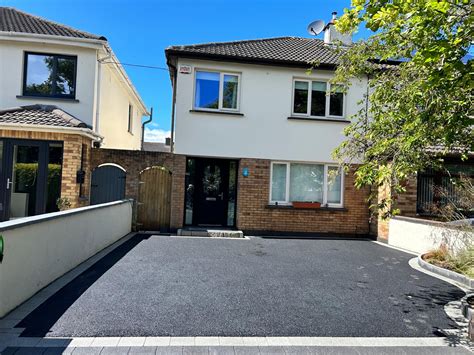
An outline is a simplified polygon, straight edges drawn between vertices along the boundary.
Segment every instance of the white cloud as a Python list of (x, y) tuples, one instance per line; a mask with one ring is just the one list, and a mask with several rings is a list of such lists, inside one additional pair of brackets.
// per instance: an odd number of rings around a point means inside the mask
[(169, 129), (168, 131), (161, 129), (157, 128), (155, 129), (145, 128), (145, 139), (143, 139), (147, 142), (165, 142), (165, 138), (169, 137), (171, 136), (171, 132)]

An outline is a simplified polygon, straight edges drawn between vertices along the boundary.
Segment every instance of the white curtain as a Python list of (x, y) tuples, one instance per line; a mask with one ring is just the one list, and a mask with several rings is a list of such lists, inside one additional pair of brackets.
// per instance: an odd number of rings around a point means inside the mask
[(341, 176), (340, 171), (338, 167), (328, 167), (328, 173), (327, 182), (328, 186), (327, 190), (327, 203), (340, 204), (341, 202)]
[(286, 184), (287, 164), (273, 164), (272, 178), (271, 201), (286, 201)]
[(324, 165), (302, 164), (291, 164), (290, 175), (290, 201), (323, 202), (324, 171)]

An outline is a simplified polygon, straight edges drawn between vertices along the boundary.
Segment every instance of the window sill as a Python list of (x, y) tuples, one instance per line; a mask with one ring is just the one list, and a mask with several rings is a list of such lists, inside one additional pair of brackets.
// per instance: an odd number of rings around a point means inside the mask
[(301, 210), (322, 211), (330, 211), (347, 212), (348, 210), (347, 208), (341, 207), (330, 207), (310, 208), (295, 208), (291, 205), (276, 205), (270, 204), (265, 206), (266, 209), (272, 209), (293, 210), (297, 210), (295, 211)]
[(238, 112), (220, 111), (201, 110), (192, 109), (188, 112), (195, 113), (214, 114), (229, 115), (240, 116), (244, 116), (244, 114)]
[(332, 122), (347, 123), (351, 123), (351, 121), (341, 118), (330, 118), (332, 117), (327, 118), (321, 117), (322, 118), (311, 117), (307, 117), (291, 116), (287, 118), (290, 120), (296, 120), (315, 121)]
[(45, 96), (39, 96), (21, 95), (17, 95), (16, 98), (21, 99), (40, 100), (60, 101), (73, 102), (78, 103), (79, 101), (78, 99), (70, 98), (53, 97)]

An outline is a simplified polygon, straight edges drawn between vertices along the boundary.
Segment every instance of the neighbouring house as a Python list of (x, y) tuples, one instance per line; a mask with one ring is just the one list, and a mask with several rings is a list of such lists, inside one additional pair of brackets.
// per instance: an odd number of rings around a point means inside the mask
[(104, 37), (77, 30), (12, 8), (0, 7), (0, 215), (0, 221), (58, 210), (58, 198), (62, 198), (63, 206), (77, 207), (89, 204), (90, 176), (89, 164), (92, 146), (130, 150), (140, 150), (142, 138), (142, 116), (148, 115), (145, 105)]
[[(350, 38), (338, 35), (331, 22), (325, 29), (325, 40), (294, 37), (285, 37), (192, 45), (172, 46), (165, 50), (174, 92), (174, 112), (171, 144), (173, 154), (185, 157), (186, 162), (182, 201), (182, 214), (172, 220), (172, 227), (220, 227), (237, 228), (250, 233), (325, 233), (355, 235), (365, 235), (369, 233), (368, 189), (355, 189), (353, 170), (346, 174), (341, 172), (331, 153), (344, 139), (343, 130), (350, 122), (350, 117), (358, 111), (367, 89), (366, 79), (354, 80), (346, 93), (341, 86), (330, 83), (337, 65), (339, 56), (332, 43), (334, 37), (350, 44)], [(312, 62), (320, 64), (308, 74)]]
[[(430, 220), (442, 220), (447, 216), (442, 216), (442, 210), (444, 206), (456, 207), (459, 218), (474, 218), (474, 199), (469, 203), (468, 196), (470, 189), (466, 186), (466, 182), (474, 183), (474, 152), (469, 152), (467, 161), (462, 159), (460, 151), (455, 149), (447, 153), (444, 147), (438, 146), (428, 149), (434, 159), (440, 159), (444, 162), (439, 169), (431, 168), (419, 172), (404, 182), (405, 192), (397, 194), (393, 193), (385, 186), (380, 188), (378, 192), (378, 199), (389, 198), (393, 199), (393, 207), (399, 210), (399, 216)], [(372, 232), (380, 239), (385, 240), (389, 238), (389, 221), (379, 219)]]
[(143, 142), (143, 146), (142, 150), (146, 151), (155, 152), (170, 152), (170, 145), (166, 143), (160, 142)]

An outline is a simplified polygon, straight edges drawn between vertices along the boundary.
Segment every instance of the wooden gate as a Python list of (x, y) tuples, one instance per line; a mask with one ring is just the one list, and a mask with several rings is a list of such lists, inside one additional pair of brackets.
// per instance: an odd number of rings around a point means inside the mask
[(126, 172), (121, 168), (115, 165), (106, 165), (108, 164), (97, 167), (92, 173), (91, 184), (91, 199), (90, 204), (92, 205), (114, 201), (124, 199), (125, 197), (125, 192)]
[(171, 172), (163, 167), (149, 167), (140, 172), (139, 183), (138, 207), (137, 212), (137, 222), (139, 230), (149, 230), (165, 232), (169, 230), (170, 224), (171, 198)]

